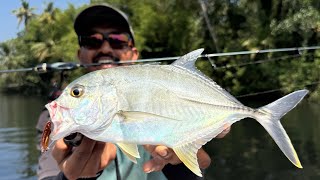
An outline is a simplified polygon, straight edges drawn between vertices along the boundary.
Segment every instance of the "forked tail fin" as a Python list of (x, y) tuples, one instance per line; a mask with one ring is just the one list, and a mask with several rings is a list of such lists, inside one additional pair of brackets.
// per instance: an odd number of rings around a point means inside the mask
[(300, 161), (294, 148), (286, 132), (280, 122), (281, 117), (283, 116), (297, 105), (303, 98), (308, 92), (308, 90), (299, 90), (285, 96), (269, 104), (258, 109), (258, 111), (266, 115), (256, 117), (257, 121), (264, 127), (271, 136), (282, 151), (286, 156), (293, 164), (299, 168), (302, 168)]

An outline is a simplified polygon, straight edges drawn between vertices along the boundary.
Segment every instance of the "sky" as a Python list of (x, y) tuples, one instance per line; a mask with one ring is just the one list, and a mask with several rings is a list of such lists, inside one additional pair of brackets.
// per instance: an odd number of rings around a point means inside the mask
[[(23, 24), (22, 22), (18, 28), (18, 20), (14, 14), (13, 15), (12, 11), (21, 7), (21, 1), (19, 0), (11, 0), (9, 1), (1, 1), (0, 4), (0, 24), (1, 22), (0, 29), (0, 42), (4, 42), (5, 41), (16, 37), (17, 33), (23, 29)], [(54, 1), (54, 6), (61, 9), (65, 9), (67, 8), (69, 3), (73, 4), (76, 7), (80, 6), (84, 4), (89, 4), (89, 0), (52, 0), (53, 3)], [(35, 14), (40, 14), (43, 10), (48, 2), (51, 2), (48, 0), (27, 0), (28, 3), (29, 1), (29, 6), (32, 7), (36, 8)]]

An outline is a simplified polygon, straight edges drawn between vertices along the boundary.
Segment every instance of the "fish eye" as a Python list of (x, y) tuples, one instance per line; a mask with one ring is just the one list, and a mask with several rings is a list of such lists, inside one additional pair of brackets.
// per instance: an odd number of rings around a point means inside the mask
[(82, 96), (84, 92), (84, 87), (80, 85), (77, 85), (73, 87), (72, 86), (70, 94), (72, 97), (76, 97), (77, 98)]

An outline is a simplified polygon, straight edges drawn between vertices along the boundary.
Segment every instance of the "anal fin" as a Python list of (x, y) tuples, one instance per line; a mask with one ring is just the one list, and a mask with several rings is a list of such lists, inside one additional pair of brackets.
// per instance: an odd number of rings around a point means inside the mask
[(137, 162), (136, 158), (140, 158), (140, 157), (137, 145), (136, 144), (122, 143), (117, 143), (118, 146), (122, 151), (132, 162), (137, 163)]
[[(224, 130), (230, 124), (221, 122), (220, 126), (217, 128), (210, 128), (203, 132), (199, 132), (198, 136), (193, 141), (185, 143), (179, 144), (178, 146), (174, 147), (173, 146), (173, 150), (181, 161), (194, 173), (202, 178), (202, 174), (198, 163), (197, 154), (198, 150), (205, 144), (208, 142), (218, 134)], [(222, 116), (219, 118), (223, 118), (226, 116)]]
[(193, 145), (194, 144), (187, 144), (178, 147), (174, 147), (173, 150), (181, 161), (194, 173), (199, 176), (202, 177), (202, 174), (200, 169), (199, 166), (197, 158), (197, 154), (198, 148)]

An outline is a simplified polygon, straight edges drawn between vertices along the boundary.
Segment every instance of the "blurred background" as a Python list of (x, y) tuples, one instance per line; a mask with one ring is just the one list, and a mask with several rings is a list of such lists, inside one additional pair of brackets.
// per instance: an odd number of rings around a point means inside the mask
[[(136, 39), (135, 41), (141, 54), (140, 59), (179, 56), (198, 48), (205, 48), (204, 54), (210, 54), (301, 47), (308, 47), (304, 49), (278, 52), (241, 54), (200, 58), (197, 62), (197, 67), (246, 105), (256, 107), (264, 105), (292, 91), (304, 88), (310, 90), (307, 98), (283, 118), (282, 122), (294, 145), (304, 168), (299, 170), (291, 164), (263, 128), (254, 120), (246, 119), (233, 125), (232, 130), (225, 138), (209, 142), (205, 147), (214, 161), (205, 174), (206, 179), (236, 180), (241, 179), (257, 179), (274, 180), (278, 179), (311, 180), (320, 179), (320, 143), (319, 139), (320, 119), (320, 42), (320, 1), (316, 0), (207, 0), (135, 0), (75, 1), (71, 0), (41, 1), (14, 0), (11, 2), (1, 3), (2, 22), (0, 36), (0, 70), (16, 69), (34, 67), (42, 63), (71, 62), (77, 63), (76, 54), (78, 47), (76, 36), (73, 30), (73, 21), (78, 13), (86, 6), (93, 3), (107, 2), (127, 13), (132, 24)], [(63, 83), (67, 83), (82, 74), (83, 68), (70, 71), (62, 72), (38, 73), (33, 71), (12, 73), (0, 73), (0, 152), (0, 179), (36, 179), (35, 172), (39, 153), (36, 149), (36, 133), (35, 126), (40, 112), (43, 108), (52, 85), (63, 77)], [(5, 19), (4, 12), (8, 12), (13, 19)], [(15, 29), (11, 30), (5, 28), (13, 23)], [(167, 65), (173, 61), (162, 62)], [(12, 35), (7, 36), (8, 30)]]

